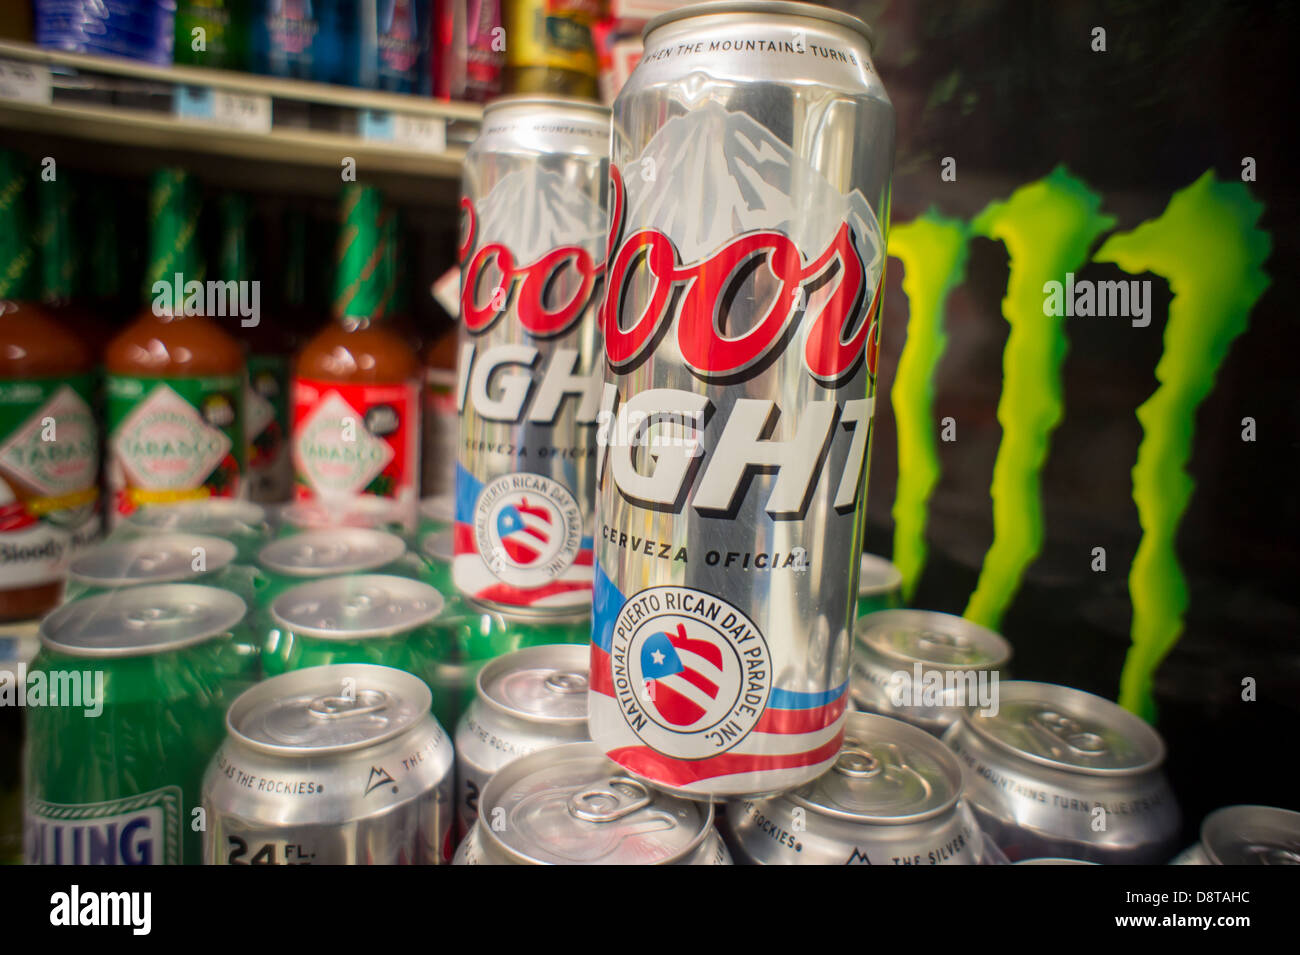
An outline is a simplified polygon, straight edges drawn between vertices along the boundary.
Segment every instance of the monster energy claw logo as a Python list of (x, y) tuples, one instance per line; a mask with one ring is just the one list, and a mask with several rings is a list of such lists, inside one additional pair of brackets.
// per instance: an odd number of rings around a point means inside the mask
[[(928, 501), (940, 474), (932, 417), (934, 374), (947, 343), (942, 327), (946, 296), (964, 280), (970, 238), (980, 236), (1004, 242), (1011, 267), (1002, 313), (1011, 327), (1003, 359), (1004, 382), (997, 415), (1003, 430), (991, 484), (994, 536), (965, 616), (996, 629), (1044, 541), (1040, 480), (1052, 433), (1063, 417), (1061, 367), (1068, 342), (1060, 310), (1044, 309), (1043, 292), (1087, 264), (1094, 243), (1115, 224), (1100, 211), (1101, 198), (1061, 167), (1045, 177), (990, 205), (968, 225), (932, 211), (891, 230), (889, 251), (904, 265), (903, 289), (911, 305), (907, 336), (891, 396), (898, 427), (899, 486), (894, 505), (894, 560), (903, 574), (905, 597), (912, 594), (925, 566)], [(1128, 578), (1133, 611), (1130, 648), (1121, 678), (1120, 704), (1148, 718), (1153, 715), (1152, 684), (1155, 669), (1180, 637), (1189, 594), (1175, 551), (1176, 534), (1194, 487), (1185, 469), (1191, 454), (1196, 410), (1209, 391), (1232, 342), (1247, 328), (1251, 309), (1270, 281), (1262, 268), (1271, 251), (1270, 237), (1256, 226), (1263, 209), (1241, 182), (1220, 181), (1209, 171), (1175, 195), (1162, 215), (1127, 232), (1110, 235), (1090, 261), (1113, 263), (1130, 274), (1152, 273), (1167, 279), (1173, 296), (1164, 335), (1164, 351), (1154, 372), (1160, 386), (1136, 412), (1144, 432), (1132, 474), (1134, 499), (1143, 534)]]

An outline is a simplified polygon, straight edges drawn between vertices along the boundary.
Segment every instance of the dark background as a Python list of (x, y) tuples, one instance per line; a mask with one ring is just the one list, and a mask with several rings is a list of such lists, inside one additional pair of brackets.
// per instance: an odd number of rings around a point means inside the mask
[[(836, 4), (877, 26), (876, 63), (897, 110), (899, 138), (892, 221), (907, 223), (930, 206), (964, 220), (1063, 163), (1097, 193), (1119, 232), (1162, 214), (1171, 196), (1212, 168), (1222, 180), (1240, 180), (1242, 157), (1257, 159), (1257, 180), (1247, 188), (1266, 208), (1259, 227), (1271, 234), (1270, 283), (1221, 367), (1215, 388), (1198, 410), (1190, 473), (1196, 485), (1176, 546), (1191, 594), (1184, 635), (1156, 674), (1157, 725), (1169, 744), (1168, 768), (1186, 816), (1188, 842), (1205, 812), (1224, 804), (1256, 802), (1300, 810), (1288, 764), (1300, 725), (1300, 613), (1297, 609), (1296, 476), (1298, 420), (1293, 363), (1300, 339), (1294, 316), (1297, 200), (1293, 157), (1297, 144), (1289, 92), (1300, 7), (1278, 3), (1090, 2), (889, 0)], [(1141, 536), (1130, 476), (1142, 433), (1133, 411), (1153, 393), (1171, 292), (1158, 275), (1128, 276), (1114, 266), (1090, 264), (1077, 275), (1094, 280), (1151, 279), (1151, 324), (1140, 329), (1121, 319), (1065, 319), (1069, 348), (1063, 369), (1065, 417), (1053, 436), (1043, 478), (1045, 541), (1001, 627), (1015, 648), (1015, 677), (1064, 683), (1116, 698), (1132, 618), (1126, 578)], [(957, 441), (939, 444), (942, 477), (931, 499), (927, 536), (931, 554), (912, 604), (961, 614), (993, 537), (989, 487), (1001, 433), (996, 414), (1008, 325), (1000, 314), (1009, 265), (1002, 243), (974, 238), (965, 282), (948, 299), (945, 330), (950, 339), (936, 376), (934, 418), (956, 418)], [(908, 325), (901, 262), (890, 261), (871, 470), (867, 550), (890, 555), (898, 440), (888, 398)], [(1091, 572), (1091, 549), (1106, 547), (1108, 572)], [(940, 158), (957, 160), (957, 182), (940, 181)], [(1257, 442), (1241, 441), (1241, 418), (1257, 420)], [(1107, 53), (1091, 51), (1092, 28), (1106, 29)], [(1241, 680), (1257, 680), (1257, 702), (1241, 701)]]

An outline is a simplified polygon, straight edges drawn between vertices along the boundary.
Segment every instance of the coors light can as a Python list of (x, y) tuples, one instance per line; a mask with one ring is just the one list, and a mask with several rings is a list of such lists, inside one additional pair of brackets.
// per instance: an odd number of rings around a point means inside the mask
[(822, 774), (836, 759), (843, 730), (861, 538), (894, 142), (894, 111), (870, 60), (870, 29), (838, 11), (791, 3), (723, 2), (693, 6), (657, 17), (646, 30), (644, 56), (614, 105), (611, 169), (611, 240), (601, 321), (607, 363), (599, 432), (598, 515), (590, 710), (591, 736), (628, 772), (662, 788), (701, 798), (787, 790)]
[(466, 158), (460, 259), (462, 267), (457, 403), (460, 420), (456, 485), (453, 579), (458, 590), (497, 609), (569, 612), (590, 604), (592, 583), (592, 532), (595, 473), (595, 428), (601, 383), (596, 312), (603, 285), (608, 174), (609, 116), (607, 108), (563, 97), (510, 97), (487, 106), (481, 130)]

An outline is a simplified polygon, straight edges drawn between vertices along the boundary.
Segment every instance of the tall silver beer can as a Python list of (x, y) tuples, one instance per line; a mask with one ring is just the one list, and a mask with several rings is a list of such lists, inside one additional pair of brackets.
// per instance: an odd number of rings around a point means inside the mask
[(871, 31), (863, 22), (832, 9), (792, 3), (721, 2), (696, 5), (662, 15), (646, 27), (644, 56), (614, 105), (610, 207), (611, 235), (601, 320), (606, 362), (598, 435), (598, 488), (590, 724), (593, 738), (626, 771), (661, 788), (699, 798), (782, 791), (817, 777), (835, 761), (842, 737), (866, 496), (866, 480), (894, 148), (894, 111), (871, 61)]
[(202, 841), (206, 864), (424, 865), (451, 861), (453, 751), (451, 741), (430, 713), (431, 693), (423, 681), (401, 670), (368, 664), (340, 664), (298, 670), (263, 681), (237, 698), (228, 712), (228, 736), (208, 767), (201, 793), (208, 824)]
[(453, 578), (459, 591), (496, 609), (570, 612), (591, 603), (595, 468), (595, 429), (601, 382), (596, 316), (604, 275), (609, 132), (609, 109), (573, 99), (528, 96), (499, 99), (485, 109), (481, 131), (466, 157), (462, 206), (460, 331), (456, 399), (459, 416)]

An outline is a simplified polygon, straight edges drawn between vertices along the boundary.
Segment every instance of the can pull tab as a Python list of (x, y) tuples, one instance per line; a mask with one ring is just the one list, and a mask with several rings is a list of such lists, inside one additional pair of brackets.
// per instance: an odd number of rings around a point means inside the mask
[(609, 778), (606, 784), (575, 792), (569, 799), (568, 806), (570, 814), (579, 819), (595, 823), (613, 822), (649, 805), (651, 801), (651, 794), (643, 784), (626, 776), (615, 776)]
[(308, 711), (312, 716), (323, 719), (339, 719), (365, 715), (377, 712), (385, 708), (387, 704), (387, 696), (383, 692), (374, 690), (359, 690), (354, 697), (336, 696), (323, 696), (312, 700), (308, 707)]
[(548, 691), (564, 695), (570, 695), (578, 693), (587, 693), (589, 684), (587, 675), (583, 673), (570, 671), (555, 671), (548, 675), (545, 681), (545, 686)]
[(866, 748), (858, 746), (852, 746), (842, 749), (833, 768), (840, 774), (856, 778), (871, 778), (880, 774), (883, 769), (882, 763)]
[(1070, 752), (1081, 757), (1095, 758), (1104, 755), (1108, 750), (1105, 740), (1098, 734), (1087, 729), (1075, 719), (1052, 710), (1041, 710), (1030, 719), (1029, 725), (1041, 737), (1045, 737), (1049, 744), (1059, 744), (1065, 746)]
[(151, 607), (128, 612), (125, 616), (126, 625), (135, 629), (145, 630), (193, 619), (201, 613), (200, 608), (191, 602), (168, 607)]
[(929, 650), (938, 650), (953, 653), (964, 653), (970, 650), (972, 646), (971, 641), (963, 635), (931, 630), (924, 630), (917, 634), (917, 643), (919, 647)]

